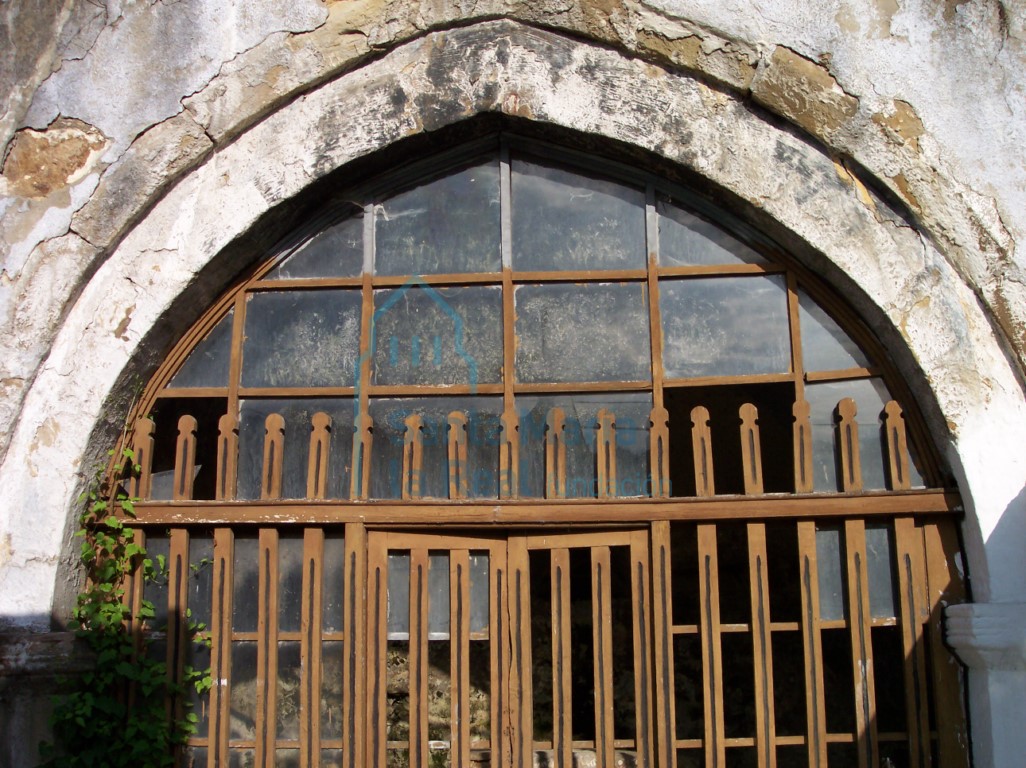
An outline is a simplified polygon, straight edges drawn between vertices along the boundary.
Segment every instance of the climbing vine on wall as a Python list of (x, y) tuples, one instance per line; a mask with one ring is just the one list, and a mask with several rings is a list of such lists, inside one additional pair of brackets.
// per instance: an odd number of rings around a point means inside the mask
[[(65, 681), (65, 690), (55, 697), (51, 723), (55, 741), (41, 745), (45, 768), (155, 768), (174, 765), (174, 750), (194, 732), (197, 715), (187, 709), (182, 717), (174, 718), (172, 702), (183, 699), (188, 685), (203, 693), (212, 685), (208, 670), (186, 669), (180, 681), (171, 680), (162, 653), (158, 653), (150, 633), (138, 631), (141, 624), (153, 621), (154, 606), (144, 599), (134, 615), (126, 592), (131, 574), (138, 573), (146, 580), (162, 579), (166, 568), (163, 558), (150, 559), (130, 526), (135, 504), (127, 489), (131, 478), (139, 471), (133, 452), (126, 447), (118, 453), (113, 452), (110, 470), (99, 472), (81, 498), (83, 507), (76, 536), (81, 539), (80, 555), (87, 581), (78, 597), (73, 616), (78, 636), (92, 654), (92, 662), (87, 672)], [(204, 627), (188, 624), (192, 641)]]

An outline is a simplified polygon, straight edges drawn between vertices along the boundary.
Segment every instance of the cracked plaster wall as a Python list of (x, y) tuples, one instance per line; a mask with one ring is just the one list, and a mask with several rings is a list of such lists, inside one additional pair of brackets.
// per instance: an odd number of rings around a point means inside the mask
[[(0, 183), (0, 306), (7, 331), (0, 345), (0, 475), (5, 503), (0, 513), (0, 624), (41, 629), (48, 623), (69, 509), (92, 435), (116, 378), (131, 367), (141, 340), (211, 258), (277, 200), (289, 197), (329, 171), (394, 140), (484, 111), (500, 111), (636, 144), (713, 179), (748, 202), (758, 217), (778, 222), (851, 278), (865, 296), (863, 309), (909, 345), (909, 378), (924, 377), (946, 423), (936, 427), (969, 502), (969, 542), (977, 599), (1021, 602), (1026, 573), (1022, 558), (1024, 462), (1016, 454), (1026, 423), (1020, 379), (1026, 343), (1021, 254), (1015, 246), (1026, 234), (1026, 171), (1017, 149), (1025, 142), (1023, 10), (993, 2), (877, 4), (773, 2), (468, 2), (384, 0), (279, 5), (193, 0), (176, 3), (52, 3), (52, 19), (27, 2), (9, 3), (1, 27), (12, 41), (37, 40), (15, 51), (16, 75), (0, 81), (12, 96), (0, 123), (5, 158)], [(497, 16), (515, 17), (529, 27), (479, 26), (446, 35), (433, 31)], [(893, 215), (874, 186), (904, 202), (918, 231)], [(759, 118), (755, 104), (796, 128), (797, 136)], [(425, 61), (440, 59), (448, 78), (428, 76)], [(594, 39), (609, 48), (587, 46), (556, 33)]]

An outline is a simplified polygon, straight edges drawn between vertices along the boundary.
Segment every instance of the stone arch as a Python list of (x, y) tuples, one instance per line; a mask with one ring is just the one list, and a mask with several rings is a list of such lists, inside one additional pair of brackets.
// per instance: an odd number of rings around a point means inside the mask
[(485, 112), (507, 115), (617, 142), (703, 178), (732, 201), (739, 212), (773, 235), (845, 293), (884, 341), (894, 343), (897, 363), (933, 416), (933, 437), (945, 449), (968, 506), (965, 529), (977, 600), (1013, 600), (1025, 579), (1018, 554), (1009, 552), (1022, 532), (1022, 466), (1012, 449), (1026, 424), (1026, 408), (1016, 371), (994, 326), (1001, 326), (949, 259), (886, 198), (867, 187), (853, 171), (802, 135), (763, 116), (730, 91), (608, 48), (506, 20), (424, 34), (283, 104), (197, 164), (138, 218), (87, 282), (61, 324), (49, 356), (29, 390), (0, 477), (14, 503), (5, 513), (5, 529), (12, 532), (19, 561), (4, 564), (8, 614), (51, 604), (57, 578), (66, 578), (56, 559), (80, 472), (90, 457), (91, 440), (127, 399), (130, 375), (147, 369), (168, 313), (198, 280), (197, 294), (218, 288), (208, 283), (232, 272), (227, 254), (277, 205), (364, 157), (408, 137), (426, 135)]

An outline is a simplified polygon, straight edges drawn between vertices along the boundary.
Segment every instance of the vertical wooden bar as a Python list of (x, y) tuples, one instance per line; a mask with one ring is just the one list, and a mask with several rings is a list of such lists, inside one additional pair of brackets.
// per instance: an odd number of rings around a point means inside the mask
[(932, 765), (931, 754), (925, 639), (924, 626), (929, 620), (930, 614), (927, 598), (927, 584), (923, 534), (910, 516), (895, 519), (894, 526), (898, 577), (899, 613), (904, 655), (905, 701), (909, 739), (910, 767), (925, 768)]
[(957, 564), (961, 554), (954, 520), (940, 519), (924, 523), (922, 529), (925, 541), (928, 590), (928, 605), (930, 612), (928, 629), (937, 731), (938, 737), (937, 752), (940, 768), (968, 768), (968, 748), (969, 740), (963, 706), (961, 666), (945, 645), (943, 639), (943, 606), (965, 602), (967, 594)]
[(508, 567), (505, 549), (500, 547), (492, 547), (489, 553), (490, 595), (489, 626), (492, 700), (491, 705), (491, 731), (490, 740), (492, 763), (497, 768), (512, 768), (516, 765), (512, 759), (512, 743), (509, 728), (517, 711), (514, 705), (510, 689), (510, 671), (511, 667), (510, 618)]
[[(507, 549), (509, 588), (511, 650), (510, 655), (510, 718), (511, 766), (529, 766), (533, 764), (533, 693), (531, 635), (531, 595), (528, 551), (523, 537), (514, 537), (509, 540)], [(494, 754), (496, 741), (501, 735), (501, 731), (494, 723), (492, 727)]]
[(136, 420), (132, 437), (132, 448), (134, 455), (134, 462), (139, 468), (138, 472), (132, 472), (130, 476), (128, 493), (131, 498), (137, 498), (145, 500), (151, 498), (151, 476), (154, 441), (153, 433), (155, 425), (152, 419), (148, 417), (141, 417)]
[(515, 319), (514, 286), (512, 278), (512, 191), (510, 154), (508, 144), (500, 138), (500, 249), (502, 274), (503, 340), (503, 380), (504, 411), (512, 410), (514, 406), (514, 394), (513, 390), (516, 342), (515, 337)]
[(800, 401), (804, 400), (804, 362), (801, 341), (800, 314), (800, 306), (796, 276), (793, 271), (788, 270), (787, 275), (788, 310), (791, 350), (791, 366), (794, 377), (796, 399)]
[(234, 539), (232, 529), (218, 528), (214, 530), (214, 562), (211, 622), (211, 675), (213, 683), (210, 693), (208, 763), (208, 768), (220, 768), (228, 763), (228, 747), (230, 716), (230, 691), (229, 687), (231, 659), (232, 627), (232, 574), (234, 558)]
[(304, 531), (301, 627), (301, 679), (300, 702), (300, 768), (320, 768), (320, 749), (321, 647), (323, 584), (324, 531), (320, 528), (308, 528)]
[(827, 748), (822, 647), (820, 629), (820, 604), (816, 550), (816, 535), (815, 524), (810, 521), (802, 521), (797, 523), (802, 615), (801, 626), (805, 659), (805, 677), (807, 712), (807, 736), (808, 760), (810, 768), (820, 768), (827, 765)]
[(402, 500), (420, 499), (422, 495), (423, 447), (422, 417), (418, 414), (412, 414), (405, 419), (404, 423), (406, 428), (404, 438), (402, 477)]
[(879, 765), (879, 753), (875, 712), (875, 694), (871, 632), (871, 613), (869, 601), (869, 586), (866, 561), (865, 526), (863, 519), (845, 521), (845, 545), (847, 566), (848, 610), (851, 641), (857, 735), (856, 739), (860, 768)]
[(563, 499), (566, 494), (566, 449), (564, 437), (565, 421), (565, 415), (562, 408), (556, 407), (551, 409), (547, 415), (546, 422), (545, 450), (546, 468), (546, 498)]
[(501, 417), (499, 473), (500, 471), (499, 493), (501, 499), (515, 499), (519, 497), (519, 428), (517, 412), (514, 406), (510, 405), (504, 411)]
[[(178, 681), (182, 680), (187, 652), (188, 637), (187, 604), (189, 564), (189, 538), (185, 529), (175, 528), (170, 531), (167, 567), (168, 591), (166, 664), (171, 679)], [(181, 696), (171, 696), (168, 700), (168, 714), (176, 720), (181, 718), (183, 713)]]
[(409, 764), (415, 768), (426, 768), (429, 763), (428, 732), (428, 616), (429, 605), (428, 596), (428, 570), (429, 564), (428, 551), (424, 548), (414, 548), (410, 553), (409, 652)]
[(653, 633), (655, 706), (656, 765), (668, 768), (676, 768), (676, 742), (673, 640), (671, 547), (670, 542), (670, 522), (658, 521), (651, 524)]
[(814, 491), (812, 437), (810, 407), (807, 401), (799, 400), (794, 403), (792, 411), (794, 420), (793, 431), (794, 471), (795, 493), (810, 493)]
[(353, 439), (353, 460), (350, 496), (352, 500), (365, 500), (369, 498), (372, 448), (372, 437), (373, 419), (366, 410), (361, 410), (356, 417), (355, 429)]
[(602, 408), (598, 414), (598, 431), (596, 445), (597, 483), (597, 498), (613, 498), (617, 496), (616, 451), (615, 443), (614, 416), (608, 409)]
[(663, 361), (663, 348), (662, 327), (660, 311), (660, 288), (658, 278), (658, 270), (660, 247), (659, 241), (657, 204), (654, 184), (647, 184), (646, 189), (646, 226), (647, 284), (649, 296), (649, 317), (651, 358), (653, 362), (652, 372), (653, 386), (653, 404), (656, 409), (664, 406), (663, 391), (665, 372)]
[[(345, 555), (343, 605), (345, 667), (343, 671), (343, 768), (363, 768), (371, 761), (365, 759), (368, 751), (376, 766), (384, 766), (383, 756), (368, 748), (373, 742), (366, 737), (366, 714), (369, 709), (380, 718), (385, 710), (380, 707), (384, 684), (379, 675), (381, 671), (368, 664), (367, 649), (371, 648), (369, 638), (373, 634), (375, 643), (380, 643), (382, 634), (387, 629), (385, 615), (387, 604), (382, 604), (383, 598), (379, 571), (374, 571), (371, 584), (367, 583), (368, 565), (368, 550), (366, 529), (362, 523), (348, 523), (345, 528)], [(378, 692), (368, 700), (366, 693), (369, 674), (372, 686), (379, 686)], [(374, 664), (383, 664), (384, 650), (381, 656), (374, 656)], [(370, 621), (379, 621), (381, 626), (373, 625), (367, 626)]]
[(190, 500), (193, 496), (193, 485), (195, 473), (196, 440), (197, 422), (192, 415), (184, 415), (179, 418), (175, 458), (173, 500)]
[(756, 748), (759, 768), (776, 768), (776, 756), (772, 640), (770, 625), (770, 595), (767, 566), (768, 560), (765, 523), (748, 523), (747, 528), (751, 606), (751, 619), (755, 683), (754, 687), (756, 720)]
[(312, 417), (312, 426), (308, 456), (307, 485), (307, 498), (323, 500), (326, 496), (331, 438), (331, 431), (332, 421), (330, 416), (323, 412), (317, 412)]
[(696, 495), (700, 497), (714, 496), (715, 492), (711, 435), (709, 424), (710, 415), (707, 408), (703, 406), (697, 406), (691, 411), (693, 456), (696, 490)]
[(569, 549), (561, 548), (551, 550), (550, 576), (551, 584), (552, 680), (553, 724), (553, 755), (556, 768), (573, 768), (572, 755), (572, 684), (570, 623), (571, 613), (569, 570), (570, 564)]
[(218, 501), (234, 499), (236, 494), (237, 480), (238, 440), (238, 421), (234, 414), (228, 413), (220, 417), (217, 456), (217, 471), (215, 497)]
[(448, 453), (449, 475), (449, 499), (463, 499), (468, 497), (469, 484), (467, 474), (467, 417), (465, 413), (458, 411), (454, 411), (448, 415)]
[(650, 457), (651, 491), (653, 498), (667, 498), (671, 495), (669, 461), (669, 431), (668, 427), (669, 413), (664, 407), (658, 406), (652, 409), (650, 420)]
[(275, 529), (260, 529), (259, 536), (258, 619), (256, 696), (257, 702), (256, 731), (256, 765), (273, 765), (275, 753), (275, 730), (277, 706), (277, 644), (278, 604), (278, 535)]
[(265, 428), (265, 435), (261, 481), (261, 499), (281, 499), (282, 475), (285, 425), (283, 417), (279, 414), (271, 414), (266, 417)]
[(598, 765), (614, 765), (614, 711), (611, 592), (611, 567), (610, 548), (605, 545), (591, 548), (591, 570), (594, 686), (595, 748)]
[(761, 448), (757, 409), (754, 405), (745, 403), (740, 407), (739, 414), (741, 418), (740, 434), (745, 494), (750, 495), (763, 494), (763, 481), (761, 461)]
[(839, 448), (842, 491), (849, 493), (860, 493), (862, 489), (862, 483), (856, 403), (850, 398), (844, 398), (837, 405), (837, 437)]
[(699, 568), (699, 590), (701, 644), (704, 684), (705, 742), (706, 765), (710, 768), (722, 768), (725, 764), (725, 725), (723, 711), (723, 682), (720, 633), (718, 577), (718, 559), (716, 533), (716, 526), (712, 524), (697, 525)]
[[(366, 741), (367, 764), (373, 768), (387, 768), (387, 676), (386, 659), (387, 649), (388, 581), (386, 537), (383, 533), (367, 537), (368, 547), (367, 619), (366, 623), (369, 708)], [(350, 716), (362, 703), (350, 699)], [(352, 763), (346, 768), (359, 768), (358, 764)], [(350, 544), (347, 537), (347, 551)]]
[(632, 598), (635, 698), (636, 726), (636, 751), (639, 768), (652, 768), (656, 766), (654, 755), (654, 729), (651, 716), (653, 711), (651, 639), (652, 635), (651, 601), (649, 591), (651, 583), (649, 552), (649, 537), (647, 531), (641, 530), (630, 533), (631, 592)]
[(238, 392), (241, 378), (242, 360), (242, 349), (245, 338), (245, 325), (247, 306), (250, 294), (244, 291), (240, 291), (235, 298), (232, 312), (233, 316), (232, 327), (231, 354), (230, 358), (228, 384), (227, 413), (234, 414), (239, 414), (239, 399)]
[(890, 490), (905, 490), (911, 488), (911, 483), (906, 431), (903, 413), (897, 401), (891, 400), (886, 405), (884, 411), (886, 442), (886, 448), (888, 463), (888, 486)]
[(470, 687), (469, 683), (470, 631), (470, 583), (469, 552), (463, 549), (451, 551), (449, 555), (450, 571), (449, 577), (450, 591), (450, 674), (451, 688), (450, 725), (451, 729), (450, 756), (452, 768), (470, 768)]

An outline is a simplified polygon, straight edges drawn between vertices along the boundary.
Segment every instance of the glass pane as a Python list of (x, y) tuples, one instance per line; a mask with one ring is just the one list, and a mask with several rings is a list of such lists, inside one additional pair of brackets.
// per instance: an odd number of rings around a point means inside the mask
[(459, 411), (467, 416), (467, 465), (465, 475), (470, 496), (476, 498), (496, 498), (498, 492), (499, 432), (502, 397), (436, 397), (415, 399), (382, 399), (370, 401), (370, 413), (374, 421), (374, 439), (372, 445), (371, 498), (401, 498), (403, 486), (403, 452), (407, 418), (415, 413), (422, 417), (422, 468), (419, 480), (422, 496), (430, 498), (449, 498), (448, 419), (450, 412)]
[(502, 375), (503, 351), (502, 301), (501, 287), (437, 288), (407, 285), (399, 289), (376, 291), (372, 334), (374, 353), (374, 383), (387, 385), (414, 384), (471, 384), (500, 382)]
[[(805, 387), (806, 398), (810, 405), (813, 443), (814, 487), (816, 491), (834, 491), (841, 490), (837, 473), (839, 454), (836, 444), (836, 432), (834, 414), (838, 401), (847, 397), (854, 399), (857, 407), (857, 420), (859, 427), (859, 445), (863, 487), (868, 489), (885, 489), (885, 477), (882, 422), (880, 416), (886, 403), (890, 397), (883, 382), (877, 378), (826, 383), (810, 384)], [(912, 487), (922, 486), (922, 479), (914, 465), (909, 463)]]
[(527, 382), (648, 381), (651, 375), (651, 360), (646, 289), (643, 284), (588, 284), (522, 285), (515, 289), (517, 347), (515, 364), (517, 380)]
[(701, 217), (675, 204), (668, 198), (662, 197), (656, 203), (659, 231), (659, 263), (664, 266), (687, 266), (741, 264), (767, 264), (766, 259), (732, 235)]
[(821, 618), (825, 620), (840, 620), (846, 617), (844, 584), (842, 556), (843, 550), (840, 526), (817, 526), (816, 535), (816, 554)]
[(251, 294), (248, 299), (241, 385), (252, 387), (319, 386), (352, 386), (359, 356), (361, 304), (360, 290), (312, 290)]
[(279, 579), (278, 592), (279, 630), (300, 632), (302, 611), (304, 565), (303, 558), (303, 539), (299, 534), (281, 535), (278, 544), (278, 573)]
[(408, 553), (389, 553), (388, 558), (387, 630), (389, 639), (399, 639), (404, 640), (408, 637), (410, 612), (410, 557)]
[(301, 643), (293, 641), (278, 643), (278, 666), (276, 686), (276, 731), (278, 739), (299, 739), (299, 717), (301, 682)]
[(547, 270), (644, 269), (646, 264), (644, 192), (615, 182), (537, 163), (514, 159), (512, 165), (513, 269), (520, 271)]
[(324, 580), (322, 590), (322, 623), (325, 632), (341, 631), (344, 625), (343, 621), (345, 562), (345, 542), (341, 532), (328, 531), (325, 536), (323, 568)]
[(332, 225), (303, 244), (267, 275), (265, 279), (281, 279), (347, 277), (355, 277), (361, 275), (363, 262), (363, 219), (361, 215), (357, 215)]
[(149, 628), (161, 630), (166, 628), (168, 609), (168, 571), (169, 539), (165, 536), (148, 536), (145, 542), (146, 556), (152, 561), (153, 575), (144, 583), (143, 598), (152, 604), (154, 615), (148, 622)]
[(319, 703), (320, 711), (321, 738), (325, 740), (330, 739), (341, 739), (343, 734), (344, 661), (344, 643), (340, 641), (322, 642), (321, 674)]
[[(618, 441), (616, 448), (616, 492), (625, 496), (651, 495), (651, 487), (647, 459), (648, 440), (647, 433), (651, 408), (651, 395), (647, 393), (626, 394), (594, 394), (539, 396), (521, 396), (517, 398), (520, 444), (520, 494), (525, 497), (543, 497), (545, 493), (545, 449), (547, 417), (552, 408), (559, 407), (564, 410), (565, 422), (563, 440), (566, 447), (566, 494), (568, 498), (584, 498), (597, 496), (597, 456), (596, 445), (599, 411), (606, 408), (614, 414)], [(625, 438), (622, 444), (619, 440), (622, 434)]]
[(470, 622), (469, 627), (471, 635), (475, 638), (487, 636), (489, 625), (489, 555), (486, 551), (481, 553), (472, 553), (469, 558), (470, 580)]
[(300, 753), (298, 749), (276, 749), (275, 756), (274, 768), (299, 768), (300, 764)]
[(234, 309), (231, 309), (215, 326), (202, 341), (195, 346), (182, 366), (168, 384), (168, 388), (211, 387), (224, 387), (228, 385)]
[(449, 556), (445, 554), (430, 554), (428, 572), (428, 597), (429, 601), (428, 618), (428, 633), (429, 640), (440, 640), (449, 638), (450, 603), (449, 574)]
[(834, 320), (805, 293), (800, 291), (798, 295), (802, 353), (805, 370), (810, 371), (839, 370), (870, 366), (870, 362), (858, 346), (840, 327)]
[(251, 740), (255, 738), (258, 689), (256, 677), (257, 667), (257, 643), (249, 641), (232, 643), (231, 658), (230, 714), (229, 737), (234, 740)]
[(233, 630), (237, 632), (252, 632), (257, 630), (258, 597), (259, 581), (258, 582), (259, 555), (258, 540), (254, 535), (237, 536), (234, 543), (232, 621)]
[(281, 414), (285, 421), (285, 437), (283, 455), (282, 498), (305, 498), (307, 493), (308, 461), (313, 415), (319, 412), (327, 413), (331, 418), (326, 498), (349, 498), (354, 427), (354, 400), (349, 398), (331, 399), (247, 399), (240, 402), (239, 456), (238, 461), (238, 499), (255, 499), (260, 497), (267, 415), (274, 413)]
[(497, 159), (429, 182), (394, 197), (375, 207), (375, 273), (379, 275), (401, 275), (498, 272), (501, 266), (500, 243), (499, 170)]
[(201, 623), (205, 630), (209, 630), (211, 622), (211, 607), (213, 583), (213, 540), (209, 534), (200, 534), (191, 537), (189, 544), (189, 584), (188, 607), (192, 621)]
[(871, 614), (873, 618), (897, 617), (896, 587), (893, 573), (894, 557), (889, 524), (867, 524), (865, 533)]
[(750, 277), (724, 277), (660, 281), (660, 312), (663, 329), (663, 356), (667, 378), (677, 378), (784, 373), (790, 371), (790, 343), (785, 278), (782, 274)]

